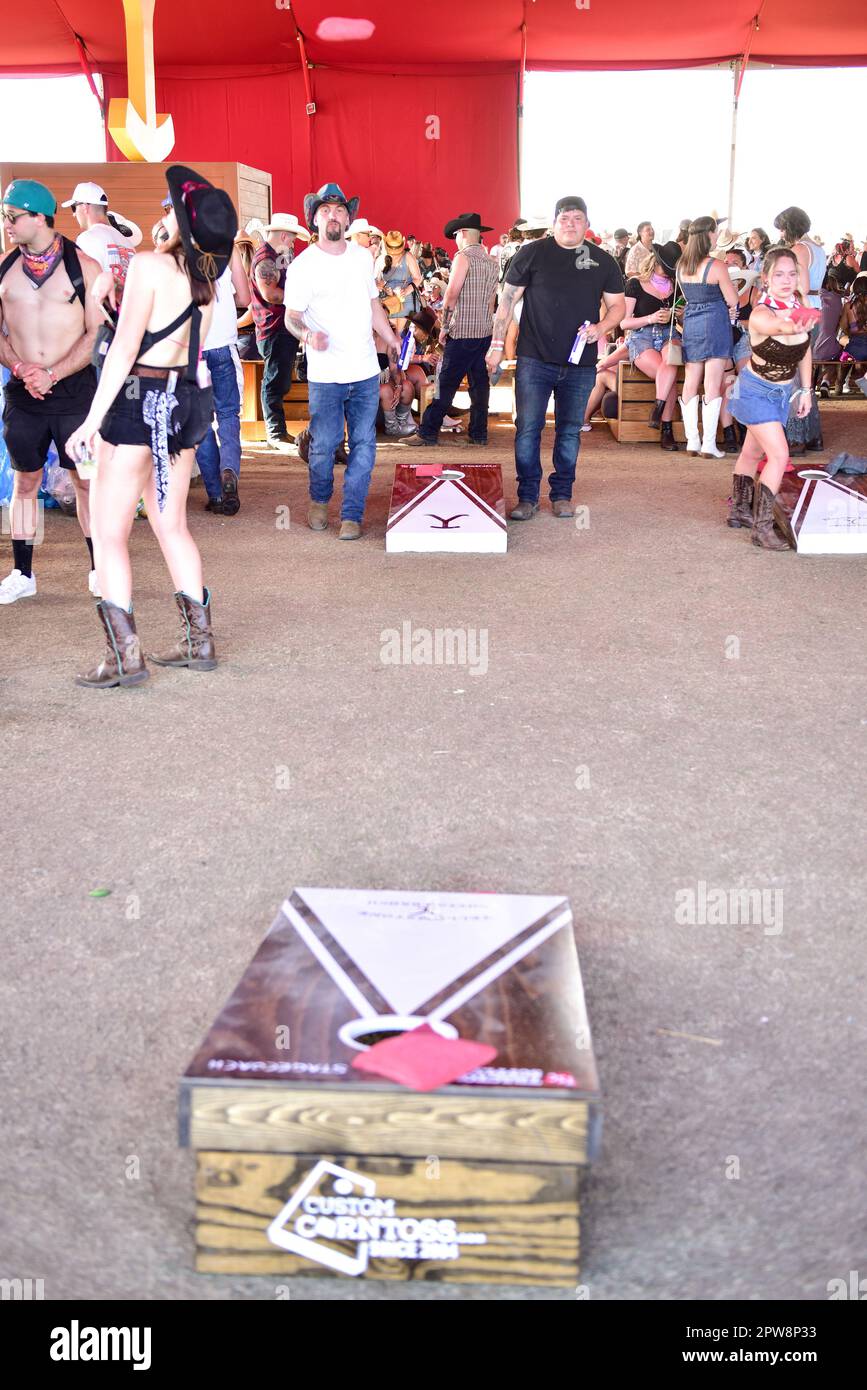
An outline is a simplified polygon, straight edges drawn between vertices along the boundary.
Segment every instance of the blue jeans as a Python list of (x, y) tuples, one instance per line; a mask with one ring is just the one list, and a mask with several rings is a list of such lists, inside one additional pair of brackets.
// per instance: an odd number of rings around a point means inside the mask
[(196, 450), (196, 457), (209, 498), (217, 500), (222, 496), (221, 471), (227, 468), (239, 476), (241, 461), (240, 418), (241, 396), (239, 386), (237, 349), (231, 345), (203, 351), (203, 356), (211, 373), (214, 407), (217, 423), (217, 434), (211, 427)]
[(375, 459), (376, 438), (375, 429), (379, 398), (379, 373), (367, 379), (350, 383), (308, 383), (310, 418), (309, 489), (311, 500), (318, 503), (327, 503), (333, 494), (334, 453), (344, 440), (344, 418), (348, 427), (349, 460), (345, 472), (341, 519), (361, 522)]
[(492, 339), (489, 335), (483, 338), (447, 339), (438, 382), (438, 394), (428, 407), (419, 425), (419, 434), (424, 438), (433, 440), (437, 438), (445, 416), (449, 411), (463, 378), (467, 376), (471, 403), (469, 426), (469, 437), (479, 443), (487, 440), (490, 385), (485, 360)]
[(534, 358), (518, 356), (516, 376), (516, 424), (515, 453), (519, 501), (538, 503), (542, 476), (540, 449), (548, 401), (553, 391), (555, 406), (555, 437), (553, 455), (553, 470), (548, 479), (551, 501), (571, 499), (585, 409), (596, 379), (595, 367), (551, 364)]
[(287, 437), (286, 423), (283, 400), (291, 385), (293, 368), (299, 344), (297, 339), (281, 326), (274, 333), (263, 339), (257, 339), (257, 346), (264, 362), (264, 367), (261, 388), (261, 399), (268, 440), (283, 439)]

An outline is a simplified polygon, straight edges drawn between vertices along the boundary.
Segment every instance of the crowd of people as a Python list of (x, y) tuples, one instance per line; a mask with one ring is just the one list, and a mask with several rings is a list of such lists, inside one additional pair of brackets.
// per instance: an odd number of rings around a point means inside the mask
[[(550, 499), (555, 516), (570, 517), (581, 434), (616, 387), (618, 363), (627, 359), (656, 384), (648, 422), (666, 452), (678, 452), (673, 426), (679, 405), (688, 455), (718, 459), (737, 453), (728, 523), (768, 550), (788, 548), (774, 524), (774, 501), (790, 455), (823, 448), (814, 379), (821, 395), (863, 384), (867, 360), (867, 252), (846, 233), (828, 256), (802, 208), (788, 207), (775, 218), (775, 241), (760, 227), (738, 237), (713, 215), (686, 219), (663, 245), (649, 221), (604, 237), (593, 232), (583, 197), (560, 197), (550, 218), (522, 219), (487, 248), (482, 238), (493, 230), (476, 211), (457, 215), (442, 230), (447, 250), (395, 229), (383, 231), (358, 215), (359, 201), (331, 182), (305, 197), (303, 221), (280, 211), (241, 230), (230, 198), (194, 170), (174, 164), (147, 253), (136, 225), (112, 210), (99, 184), (79, 184), (67, 202), (81, 230), (76, 244), (56, 232), (56, 197), (36, 180), (15, 179), (3, 195), (3, 226), (12, 249), (0, 263), (0, 364), (7, 369), (3, 430), (15, 477), (10, 513), (14, 569), (0, 585), (0, 605), (36, 595), (33, 561), (39, 483), (52, 444), (71, 475), (106, 647), (102, 659), (77, 681), (96, 688), (139, 684), (149, 676), (133, 616), (129, 533), (141, 500), (169, 570), (182, 626), (179, 642), (152, 659), (163, 665), (210, 671), (216, 664), (210, 594), (187, 522), (187, 494), (196, 462), (205, 483), (208, 511), (230, 517), (240, 509), (242, 357), (262, 360), (262, 414), (270, 448), (303, 455), (309, 470), (308, 525), (327, 531), (337, 464), (345, 467), (338, 536), (351, 541), (360, 537), (379, 430), (420, 450), (437, 446), (443, 431), (463, 430), (453, 399), (465, 380), (470, 398), (466, 443), (487, 446), (490, 390), (507, 363), (515, 362), (517, 502), (509, 516), (526, 522), (539, 510), (543, 472), (541, 446), (549, 399), (555, 406)], [(288, 433), (283, 399), (297, 376), (308, 382), (310, 425), (300, 440)]]

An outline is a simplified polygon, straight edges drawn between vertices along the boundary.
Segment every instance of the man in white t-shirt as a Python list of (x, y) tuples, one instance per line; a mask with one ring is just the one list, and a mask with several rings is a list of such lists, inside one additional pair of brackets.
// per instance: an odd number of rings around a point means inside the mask
[(238, 489), (241, 460), (240, 417), (243, 372), (237, 348), (237, 307), (245, 308), (251, 303), (249, 283), (239, 251), (235, 246), (229, 264), (216, 282), (216, 296), (210, 327), (204, 344), (203, 355), (211, 374), (216, 430), (212, 427), (197, 447), (196, 456), (208, 496), (205, 510), (221, 515), (234, 516), (240, 508)]
[(76, 241), (81, 250), (98, 262), (104, 272), (112, 272), (117, 299), (121, 297), (130, 258), (142, 239), (142, 232), (134, 222), (109, 210), (107, 196), (102, 187), (91, 181), (77, 184), (72, 195), (62, 206), (70, 208), (77, 223), (82, 230)]
[(286, 329), (306, 345), (310, 414), (309, 483), (311, 500), (307, 520), (312, 530), (325, 531), (328, 525), (328, 504), (333, 492), (334, 453), (344, 438), (344, 420), (348, 428), (349, 461), (345, 473), (339, 539), (358, 539), (375, 458), (375, 424), (379, 402), (380, 368), (373, 339), (373, 329), (386, 345), (389, 375), (397, 385), (404, 381), (399, 365), (400, 341), (392, 329), (376, 288), (371, 254), (346, 239), (346, 229), (356, 216), (359, 198), (347, 199), (338, 185), (330, 182), (305, 198), (305, 217), (310, 230), (318, 232), (318, 241), (287, 268), (284, 292)]

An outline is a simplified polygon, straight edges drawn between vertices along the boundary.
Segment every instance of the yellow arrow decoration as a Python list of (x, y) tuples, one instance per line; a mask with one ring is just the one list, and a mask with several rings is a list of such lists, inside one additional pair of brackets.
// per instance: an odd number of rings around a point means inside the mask
[(176, 142), (171, 115), (156, 113), (155, 80), (153, 42), (153, 23), (156, 0), (123, 0), (126, 32), (128, 97), (111, 99), (109, 106), (108, 126), (110, 134), (127, 159), (134, 161), (163, 162)]

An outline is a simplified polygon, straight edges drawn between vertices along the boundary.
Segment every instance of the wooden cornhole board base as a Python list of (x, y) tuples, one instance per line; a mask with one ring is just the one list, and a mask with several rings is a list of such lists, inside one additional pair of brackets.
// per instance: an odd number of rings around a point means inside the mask
[(409, 552), (506, 553), (507, 533), (501, 467), (497, 464), (477, 463), (444, 467), (441, 477), (418, 476), (417, 469), (438, 462), (435, 449), (417, 451), (434, 457), (420, 459), (418, 464), (403, 463), (396, 465), (386, 537), (386, 551), (392, 553)]
[(812, 555), (846, 554), (851, 555), (867, 555), (867, 476), (840, 474), (832, 478), (820, 469), (796, 469), (795, 473), (785, 473), (778, 500), (781, 513), (788, 519), (790, 528), (789, 539), (794, 541), (798, 553)]
[[(287, 900), (235, 991), (216, 1020), (181, 1081), (180, 1142), (197, 1150), (196, 1269), (201, 1272), (355, 1277), (570, 1286), (579, 1274), (579, 1178), (596, 1151), (600, 1124), (599, 1093), (568, 902), (563, 897), (299, 889)], [(491, 1064), (427, 1094), (358, 1071), (350, 1065), (368, 1038), (426, 1022), (446, 1033), (497, 1047)]]

